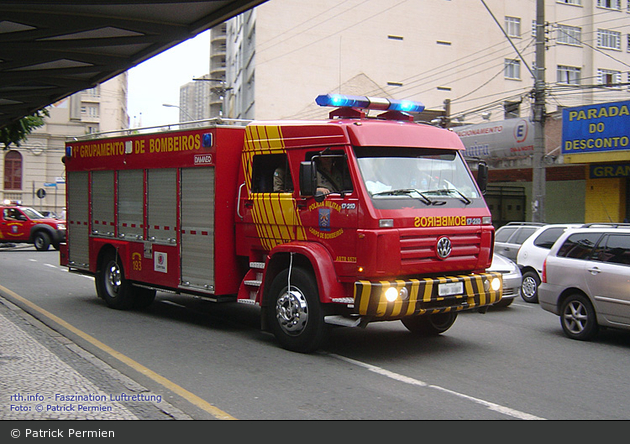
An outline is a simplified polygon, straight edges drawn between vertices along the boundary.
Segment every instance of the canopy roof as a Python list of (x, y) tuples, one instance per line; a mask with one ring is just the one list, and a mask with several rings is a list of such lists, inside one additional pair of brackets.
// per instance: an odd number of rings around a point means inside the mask
[(76, 92), (93, 87), (174, 46), (236, 15), (265, 2), (266, 0), (201, 1), (120, 0), (103, 1), (89, 0), (17, 0), (0, 2), (0, 128)]

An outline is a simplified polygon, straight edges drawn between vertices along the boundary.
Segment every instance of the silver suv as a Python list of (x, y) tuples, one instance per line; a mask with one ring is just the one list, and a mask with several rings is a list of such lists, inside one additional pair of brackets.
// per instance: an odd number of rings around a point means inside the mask
[(538, 303), (538, 287), (542, 279), (542, 269), (544, 260), (557, 239), (569, 228), (575, 228), (580, 227), (584, 224), (549, 224), (537, 229), (534, 234), (527, 238), (522, 244), (518, 251), (516, 261), (522, 273), (521, 292), (521, 297), (528, 303)]
[(586, 228), (568, 229), (553, 246), (543, 265), (543, 280), (538, 290), (540, 306), (545, 310), (558, 315), (564, 332), (570, 339), (587, 340), (594, 338), (600, 327), (630, 329), (630, 225), (616, 224), (591, 224)]

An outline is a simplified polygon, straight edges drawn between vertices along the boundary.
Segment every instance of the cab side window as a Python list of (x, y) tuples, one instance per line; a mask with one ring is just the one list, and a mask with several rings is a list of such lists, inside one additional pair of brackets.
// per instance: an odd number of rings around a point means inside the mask
[(253, 160), (252, 183), (252, 192), (257, 193), (268, 193), (293, 192), (294, 187), (286, 153), (280, 154), (266, 154), (254, 156)]
[(26, 218), (17, 210), (13, 208), (9, 209), (8, 208), (3, 210), (3, 216), (5, 220), (26, 220)]
[(353, 192), (353, 186), (346, 157), (342, 151), (326, 151), (322, 153), (316, 153), (312, 152), (307, 154), (306, 160), (314, 160), (317, 168), (317, 184), (318, 190), (324, 189), (328, 192)]

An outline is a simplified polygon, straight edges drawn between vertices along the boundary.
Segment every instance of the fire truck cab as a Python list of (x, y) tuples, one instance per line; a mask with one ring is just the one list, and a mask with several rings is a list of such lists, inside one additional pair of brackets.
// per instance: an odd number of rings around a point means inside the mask
[[(262, 329), (272, 331), (283, 347), (305, 353), (321, 347), (331, 325), (364, 326), (373, 321), (400, 320), (412, 333), (439, 334), (450, 328), (460, 310), (485, 309), (501, 299), (501, 274), (484, 271), (491, 264), (494, 231), (483, 195), (460, 153), (464, 146), (454, 132), (413, 122), (409, 112), (418, 111), (421, 104), (363, 97), (327, 95), (316, 98), (320, 105), (337, 107), (326, 121), (251, 122), (244, 126), (216, 121), (205, 128), (70, 142), (66, 148), (68, 243), (61, 248), (61, 263), (74, 272), (94, 275), (98, 295), (112, 308), (142, 307), (152, 303), (157, 289), (191, 294), (216, 301), (233, 301), (261, 306)], [(368, 108), (383, 111), (375, 118), (365, 117)]]

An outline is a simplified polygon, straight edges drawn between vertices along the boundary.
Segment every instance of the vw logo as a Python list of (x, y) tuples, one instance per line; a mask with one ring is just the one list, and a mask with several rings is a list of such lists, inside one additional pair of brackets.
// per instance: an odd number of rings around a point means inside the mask
[(436, 246), (436, 250), (437, 254), (440, 259), (445, 259), (451, 254), (452, 248), (451, 242), (449, 238), (444, 236), (437, 240)]

